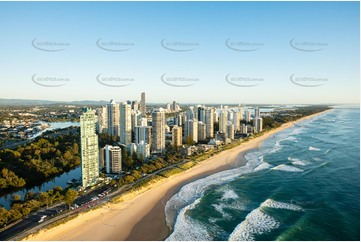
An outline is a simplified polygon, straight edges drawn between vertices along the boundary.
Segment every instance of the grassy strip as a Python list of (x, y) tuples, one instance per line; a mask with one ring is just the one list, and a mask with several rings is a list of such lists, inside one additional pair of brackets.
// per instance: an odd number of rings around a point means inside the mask
[(178, 165), (178, 166), (180, 169), (185, 170), (189, 169), (195, 165), (198, 164), (194, 161), (190, 161), (188, 162), (187, 162), (183, 164)]
[(176, 167), (160, 172), (159, 174), (163, 176), (168, 178), (169, 177), (176, 174), (183, 172), (184, 170), (181, 169), (177, 167)]
[(157, 175), (152, 175), (154, 176), (149, 176), (149, 177), (135, 184), (127, 190), (120, 194), (111, 198), (109, 202), (114, 203), (124, 202), (124, 201), (128, 200), (127, 197), (134, 197), (152, 188), (152, 186), (151, 185), (165, 178)]

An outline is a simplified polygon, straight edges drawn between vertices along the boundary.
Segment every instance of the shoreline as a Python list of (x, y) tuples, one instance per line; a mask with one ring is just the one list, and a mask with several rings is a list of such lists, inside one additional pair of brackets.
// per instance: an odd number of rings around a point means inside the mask
[(23, 238), (23, 240), (163, 240), (169, 236), (170, 230), (166, 224), (164, 207), (167, 201), (183, 186), (188, 183), (218, 172), (242, 166), (246, 164), (244, 157), (245, 153), (258, 148), (262, 142), (277, 133), (291, 127), (295, 124), (330, 111), (331, 109), (325, 111), (307, 116), (292, 122), (286, 123), (279, 127), (241, 144), (231, 149), (223, 151), (218, 154), (199, 163), (190, 169), (162, 180), (156, 182), (143, 189), (144, 192), (123, 195), (126, 202), (114, 203), (109, 203), (95, 210), (80, 214), (75, 218), (65, 223), (49, 229), (43, 229), (36, 233)]

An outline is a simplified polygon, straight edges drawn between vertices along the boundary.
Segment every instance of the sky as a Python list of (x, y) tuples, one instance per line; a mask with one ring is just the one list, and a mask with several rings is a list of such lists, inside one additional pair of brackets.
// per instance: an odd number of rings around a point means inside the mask
[(295, 104), (359, 103), (360, 89), (360, 2), (0, 2), (0, 98), (68, 101), (83, 100), (140, 100), (140, 92), (146, 92), (147, 102), (165, 103), (175, 101), (182, 103), (246, 103)]

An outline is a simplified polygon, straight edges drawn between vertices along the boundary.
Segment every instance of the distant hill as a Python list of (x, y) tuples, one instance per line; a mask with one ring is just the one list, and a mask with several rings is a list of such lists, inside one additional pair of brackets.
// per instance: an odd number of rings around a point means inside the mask
[(20, 99), (6, 99), (0, 98), (0, 106), (13, 105), (19, 106), (34, 105), (44, 105), (61, 104), (80, 105), (104, 105), (108, 103), (110, 102), (108, 101), (103, 101), (105, 100), (97, 101), (88, 100), (76, 101), (60, 101), (40, 100)]

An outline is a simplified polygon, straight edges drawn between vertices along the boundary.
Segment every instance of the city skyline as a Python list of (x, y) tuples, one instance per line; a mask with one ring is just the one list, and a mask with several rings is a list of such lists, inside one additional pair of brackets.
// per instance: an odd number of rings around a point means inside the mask
[[(4, 68), (0, 77), (3, 92), (1, 98), (39, 99), (63, 101), (82, 100), (106, 100), (110, 97), (123, 100), (131, 100), (141, 92), (152, 93), (147, 99), (147, 103), (170, 103), (175, 100), (180, 103), (253, 103), (286, 104), (337, 103), (359, 103), (359, 2), (353, 2), (242, 2), (222, 3), (176, 2), (142, 3), (138, 2), (86, 3), (14, 3), (0, 2), (0, 28), (6, 37), (1, 40), (0, 51), (3, 57), (0, 63)], [(83, 9), (81, 13), (74, 11), (75, 7)], [(48, 24), (44, 19), (53, 19), (52, 24)], [(66, 13), (68, 18), (61, 18)]]

